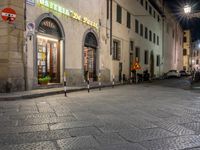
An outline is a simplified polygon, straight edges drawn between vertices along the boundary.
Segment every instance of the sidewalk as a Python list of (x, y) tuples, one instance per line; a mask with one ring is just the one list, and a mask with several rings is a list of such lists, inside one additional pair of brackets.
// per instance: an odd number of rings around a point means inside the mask
[[(55, 88), (43, 89), (39, 89), (28, 91), (17, 92), (7, 93), (0, 93), (0, 101), (11, 101), (23, 99), (29, 99), (34, 98), (47, 96), (59, 94), (63, 94), (64, 96), (64, 87), (63, 87)], [(83, 85), (75, 87), (67, 87), (67, 93), (79, 91), (87, 90), (87, 84)], [(90, 89), (95, 89), (99, 88), (99, 87), (98, 83), (93, 83), (90, 85)], [(102, 88), (108, 87), (112, 87), (112, 83), (102, 83)], [(123, 85), (125, 84), (117, 83), (116, 82), (115, 86)]]

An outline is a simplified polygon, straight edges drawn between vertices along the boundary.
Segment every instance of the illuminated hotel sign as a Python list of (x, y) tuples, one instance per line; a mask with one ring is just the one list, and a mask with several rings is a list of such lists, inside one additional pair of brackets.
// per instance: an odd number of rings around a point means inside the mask
[(61, 6), (57, 5), (57, 4), (52, 2), (48, 0), (38, 0), (37, 2), (39, 6), (43, 6), (52, 10), (56, 12), (64, 15), (71, 18), (79, 21), (96, 29), (98, 29), (98, 24), (90, 20), (86, 17), (83, 17), (77, 13), (71, 10), (69, 10)]

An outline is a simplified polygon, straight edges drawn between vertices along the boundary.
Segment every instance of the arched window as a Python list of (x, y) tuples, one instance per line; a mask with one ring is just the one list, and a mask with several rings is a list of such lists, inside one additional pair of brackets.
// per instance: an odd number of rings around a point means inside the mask
[(89, 32), (86, 36), (85, 41), (85, 46), (88, 47), (97, 48), (98, 45), (97, 42), (95, 35), (93, 33)]
[(61, 36), (61, 31), (58, 25), (53, 19), (49, 18), (46, 18), (44, 19), (40, 22), (38, 31), (41, 33), (46, 34), (53, 35), (51, 36), (61, 37), (62, 35)]

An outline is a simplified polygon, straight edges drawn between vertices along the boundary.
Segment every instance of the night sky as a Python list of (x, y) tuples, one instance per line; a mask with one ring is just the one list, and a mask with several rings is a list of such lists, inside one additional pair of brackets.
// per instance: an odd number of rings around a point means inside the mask
[(192, 33), (192, 37), (193, 41), (200, 39), (200, 18), (193, 18), (188, 20), (187, 18), (182, 15), (183, 9), (182, 9), (185, 5), (186, 4), (190, 4), (192, 7), (192, 11), (195, 12), (200, 12), (200, 0), (165, 0), (165, 3), (169, 6), (173, 13), (174, 14), (175, 14), (178, 20), (181, 24), (184, 30), (185, 29), (190, 29)]

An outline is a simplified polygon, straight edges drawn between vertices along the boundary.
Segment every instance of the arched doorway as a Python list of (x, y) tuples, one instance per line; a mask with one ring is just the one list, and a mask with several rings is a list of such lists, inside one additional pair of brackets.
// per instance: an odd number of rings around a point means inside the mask
[(41, 79), (45, 79), (46, 77), (50, 77), (50, 83), (60, 83), (61, 81), (61, 75), (63, 71), (62, 67), (63, 65), (61, 61), (63, 59), (62, 57), (64, 49), (63, 46), (63, 35), (60, 26), (56, 20), (51, 17), (44, 17), (39, 21), (37, 32), (38, 30), (37, 37), (37, 67), (38, 83), (40, 83), (39, 80)]
[(93, 34), (95, 33), (90, 32), (88, 33), (87, 34), (85, 38), (84, 45), (84, 75), (85, 80), (89, 79), (91, 81), (97, 81), (97, 51), (98, 43), (95, 35)]
[(154, 55), (153, 51), (151, 51), (150, 56), (150, 75), (152, 79), (154, 76)]

